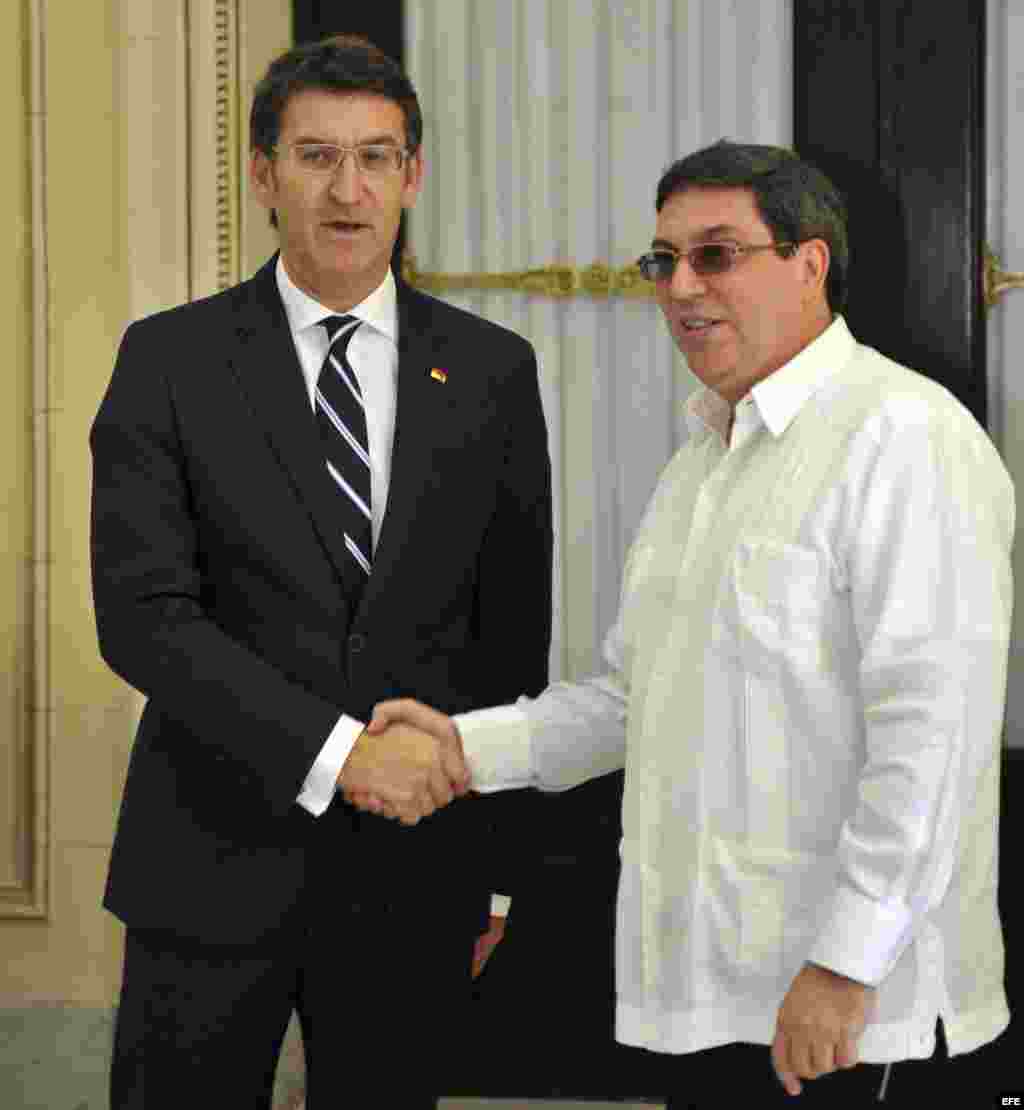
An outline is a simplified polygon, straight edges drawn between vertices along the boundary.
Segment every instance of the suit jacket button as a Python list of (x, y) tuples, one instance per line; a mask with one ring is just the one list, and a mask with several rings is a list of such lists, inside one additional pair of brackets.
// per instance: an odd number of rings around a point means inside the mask
[(349, 636), (347, 642), (348, 649), (350, 654), (357, 654), (366, 648), (366, 637), (358, 633), (354, 633)]

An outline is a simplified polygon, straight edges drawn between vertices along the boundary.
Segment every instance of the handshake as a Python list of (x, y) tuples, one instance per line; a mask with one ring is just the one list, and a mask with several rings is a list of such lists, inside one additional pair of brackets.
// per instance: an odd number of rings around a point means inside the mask
[(337, 787), (347, 801), (361, 809), (411, 826), (470, 791), (470, 775), (465, 763), (460, 736), (451, 718), (411, 698), (378, 703), (366, 729), (359, 735), (337, 779)]

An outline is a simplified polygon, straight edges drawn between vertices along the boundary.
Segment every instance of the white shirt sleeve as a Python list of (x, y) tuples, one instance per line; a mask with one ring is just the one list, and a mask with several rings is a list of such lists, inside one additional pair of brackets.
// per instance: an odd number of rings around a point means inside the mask
[(532, 785), (546, 791), (562, 791), (625, 766), (627, 692), (621, 669), (622, 657), (621, 624), (618, 620), (605, 641), (604, 654), (611, 670), (603, 676), (575, 683), (555, 683), (535, 699), (522, 697), (514, 704), (457, 715), (454, 720), (460, 733), (474, 788), (484, 793)]
[(314, 816), (319, 816), (326, 810), (334, 796), (338, 776), (358, 737), (365, 728), (364, 723), (343, 714), (323, 746), (307, 776), (296, 802)]
[(962, 820), (982, 771), (996, 756), (1005, 687), (1005, 665), (1012, 595), (1010, 548), (1014, 524), (1014, 488), (981, 430), (975, 438), (921, 422), (876, 445), (849, 520), (849, 573), (852, 606), (861, 648), (860, 687), (863, 705), (866, 751), (855, 810), (843, 826), (838, 846), (838, 880), (832, 906), (808, 959), (859, 981), (874, 985), (884, 979), (929, 912), (943, 898), (955, 867)]

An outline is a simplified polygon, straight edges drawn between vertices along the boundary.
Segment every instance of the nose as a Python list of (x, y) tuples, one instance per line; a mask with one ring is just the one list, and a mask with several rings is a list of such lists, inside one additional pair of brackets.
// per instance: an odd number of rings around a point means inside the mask
[(355, 156), (351, 151), (343, 151), (342, 160), (331, 180), (331, 193), (339, 203), (348, 204), (356, 203), (360, 197), (362, 180)]
[(683, 254), (678, 257), (668, 288), (669, 295), (674, 299), (681, 300), (689, 299), (706, 292), (706, 283), (693, 269), (687, 256)]

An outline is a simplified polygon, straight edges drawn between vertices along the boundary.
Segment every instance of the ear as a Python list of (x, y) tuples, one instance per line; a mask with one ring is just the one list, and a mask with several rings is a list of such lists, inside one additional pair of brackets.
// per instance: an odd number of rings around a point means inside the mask
[(252, 191), (255, 198), (261, 205), (269, 210), (276, 207), (277, 199), (277, 192), (276, 179), (272, 160), (263, 151), (255, 150), (251, 153), (249, 168), (249, 178)]
[(821, 292), (823, 296), (830, 263), (830, 250), (827, 243), (823, 239), (815, 238), (802, 243), (800, 248), (801, 260), (801, 279), (808, 293), (814, 293)]
[(422, 187), (426, 169), (422, 146), (415, 153), (407, 159), (403, 168), (404, 180), (402, 190), (402, 208), (411, 209), (414, 205)]

